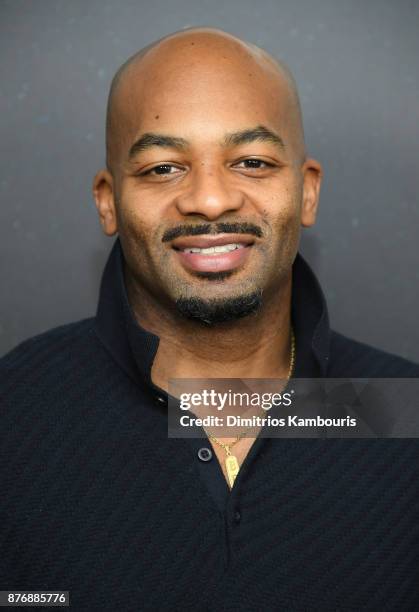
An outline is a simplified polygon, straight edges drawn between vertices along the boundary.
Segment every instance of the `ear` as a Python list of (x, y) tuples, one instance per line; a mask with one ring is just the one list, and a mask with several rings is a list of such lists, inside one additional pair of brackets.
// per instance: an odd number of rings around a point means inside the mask
[(302, 167), (303, 179), (303, 198), (301, 214), (301, 225), (304, 227), (310, 227), (315, 223), (319, 199), (320, 189), (323, 172), (321, 164), (315, 160), (307, 157)]
[(113, 178), (109, 171), (104, 168), (95, 175), (93, 183), (93, 193), (103, 230), (106, 235), (111, 236), (117, 233), (117, 224)]

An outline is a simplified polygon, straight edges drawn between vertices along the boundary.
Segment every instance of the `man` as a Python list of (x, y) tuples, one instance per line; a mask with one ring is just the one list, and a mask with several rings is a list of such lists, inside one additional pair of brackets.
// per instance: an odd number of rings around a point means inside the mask
[[(419, 366), (346, 338), (329, 329), (326, 303), (315, 277), (298, 252), (300, 229), (315, 223), (322, 171), (319, 163), (306, 155), (297, 90), (288, 70), (259, 49), (222, 32), (204, 28), (175, 33), (142, 50), (121, 67), (112, 83), (107, 114), (107, 167), (94, 178), (94, 195), (105, 234), (118, 237), (104, 272), (97, 317), (53, 330), (26, 342), (5, 357), (2, 364), (2, 484), (0, 586), (2, 590), (69, 590), (72, 608), (82, 610), (418, 610), (418, 446), (416, 440), (265, 439), (172, 439), (167, 436), (167, 394), (170, 379), (203, 378), (418, 377)], [(224, 461), (232, 445), (240, 470), (232, 488)]]

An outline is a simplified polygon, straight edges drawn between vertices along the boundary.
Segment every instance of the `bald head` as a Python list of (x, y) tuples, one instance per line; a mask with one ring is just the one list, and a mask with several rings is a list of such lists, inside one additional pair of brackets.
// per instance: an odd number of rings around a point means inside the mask
[(240, 93), (245, 88), (251, 88), (260, 98), (254, 103), (269, 104), (279, 111), (286, 122), (296, 157), (302, 161), (305, 155), (302, 119), (298, 94), (294, 79), (286, 66), (263, 50), (220, 30), (209, 28), (192, 28), (171, 34), (148, 45), (129, 58), (117, 71), (112, 81), (108, 100), (106, 124), (106, 157), (108, 169), (112, 172), (116, 171), (120, 160), (129, 143), (129, 139), (141, 128), (141, 117), (148, 110), (158, 119), (160, 106), (170, 102), (175, 106), (179, 98), (199, 102), (200, 99), (204, 108), (210, 103), (213, 94), (221, 85), (226, 91), (226, 100), (234, 105), (241, 98)]

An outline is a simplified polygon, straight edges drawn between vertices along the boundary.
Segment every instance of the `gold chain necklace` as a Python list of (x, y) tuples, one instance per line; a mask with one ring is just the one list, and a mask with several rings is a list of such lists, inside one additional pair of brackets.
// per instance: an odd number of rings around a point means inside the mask
[[(230, 488), (232, 488), (235, 480), (240, 470), (240, 466), (236, 456), (232, 454), (231, 449), (237, 443), (247, 434), (247, 430), (239, 435), (232, 443), (228, 444), (223, 443), (211, 434), (207, 432), (209, 438), (225, 450), (226, 454), (225, 465)], [(290, 363), (286, 383), (288, 383), (293, 373), (295, 363), (296, 351), (295, 335), (292, 326), (291, 328), (291, 348)]]

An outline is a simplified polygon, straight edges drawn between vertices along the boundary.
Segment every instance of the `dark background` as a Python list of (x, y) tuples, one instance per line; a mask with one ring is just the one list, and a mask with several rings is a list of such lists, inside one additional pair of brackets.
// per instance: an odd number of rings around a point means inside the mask
[(92, 176), (104, 163), (104, 123), (107, 92), (113, 73), (129, 55), (160, 36), (189, 25), (217, 26), (261, 46), (289, 63), (299, 85), (309, 154), (323, 162), (325, 173), (318, 226), (304, 232), (301, 250), (319, 276), (328, 301), (333, 328), (356, 338), (419, 361), (418, 289), (419, 283), (419, 215), (417, 182), (419, 167), (419, 3), (393, 0), (301, 1), (247, 0), (199, 2), (192, 0), (161, 1), (47, 0), (38, 1), (2, 0), (0, 7), (0, 85), (1, 139), (0, 164), (0, 283), (0, 354), (26, 338), (54, 326), (95, 314), (100, 275), (112, 242), (101, 234), (91, 193)]

